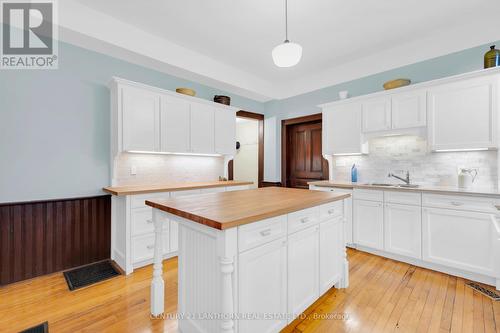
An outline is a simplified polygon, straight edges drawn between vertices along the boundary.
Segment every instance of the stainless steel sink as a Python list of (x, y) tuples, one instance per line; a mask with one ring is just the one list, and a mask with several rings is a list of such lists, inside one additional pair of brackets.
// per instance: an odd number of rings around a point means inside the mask
[(398, 184), (380, 183), (365, 183), (361, 185), (374, 186), (388, 187), (403, 188), (417, 188), (420, 186), (416, 184)]

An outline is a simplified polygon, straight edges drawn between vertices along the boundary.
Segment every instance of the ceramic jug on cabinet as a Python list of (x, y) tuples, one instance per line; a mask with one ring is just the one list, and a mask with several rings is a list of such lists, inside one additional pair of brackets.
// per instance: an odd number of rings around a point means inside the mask
[(459, 170), (458, 179), (458, 186), (461, 188), (467, 188), (465, 189), (472, 187), (472, 185), (477, 175), (477, 170), (475, 169), (467, 169), (463, 168)]

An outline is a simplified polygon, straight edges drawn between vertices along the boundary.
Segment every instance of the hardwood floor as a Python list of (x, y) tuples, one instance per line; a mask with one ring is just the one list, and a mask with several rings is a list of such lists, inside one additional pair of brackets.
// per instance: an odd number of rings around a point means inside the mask
[[(350, 288), (343, 290), (332, 289), (310, 308), (306, 317), (295, 322), (283, 331), (287, 332), (453, 332), (500, 332), (500, 302), (493, 302), (465, 285), (466, 280), (353, 250), (349, 250), (350, 270)], [(73, 292), (69, 292), (61, 272), (0, 288), (0, 332), (16, 332), (45, 321), (49, 321), (49, 332), (177, 332), (177, 324), (174, 316), (164, 319), (150, 320), (149, 315), (149, 287), (151, 275), (151, 266), (137, 270), (130, 277), (121, 276), (94, 286)], [(166, 312), (171, 315), (176, 312), (177, 288), (177, 259), (171, 259), (164, 262), (164, 276), (166, 283)]]

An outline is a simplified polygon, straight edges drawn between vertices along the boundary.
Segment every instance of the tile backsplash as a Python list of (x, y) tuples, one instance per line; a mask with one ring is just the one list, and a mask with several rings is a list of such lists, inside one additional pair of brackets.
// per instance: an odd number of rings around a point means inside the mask
[[(218, 177), (224, 175), (224, 157), (198, 156), (171, 155), (153, 154), (144, 154), (122, 153), (117, 157), (116, 164), (115, 177), (114, 181), (116, 186), (123, 185), (132, 185), (162, 183), (173, 183), (192, 182), (213, 181), (218, 180)], [(131, 175), (131, 170), (133, 166), (136, 168), (136, 175)]]
[(474, 184), (476, 187), (489, 188), (497, 188), (497, 151), (450, 152), (434, 153), (427, 151), (427, 143), (425, 139), (415, 136), (397, 136), (393, 137), (383, 137), (369, 140), (369, 154), (360, 156), (333, 156), (333, 179), (340, 181), (350, 181), (351, 164), (356, 163), (358, 170), (358, 182), (379, 182), (400, 183), (397, 179), (387, 177), (389, 171), (398, 174), (398, 171), (409, 170), (412, 183), (442, 186), (456, 186), (458, 182), (458, 168), (472, 168), (478, 170), (478, 175)]

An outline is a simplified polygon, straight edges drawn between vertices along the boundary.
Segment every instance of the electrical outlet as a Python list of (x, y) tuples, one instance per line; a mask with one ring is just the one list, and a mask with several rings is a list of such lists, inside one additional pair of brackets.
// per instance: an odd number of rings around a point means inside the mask
[(136, 175), (137, 173), (137, 167), (134, 165), (132, 165), (130, 169), (130, 174), (132, 175)]

